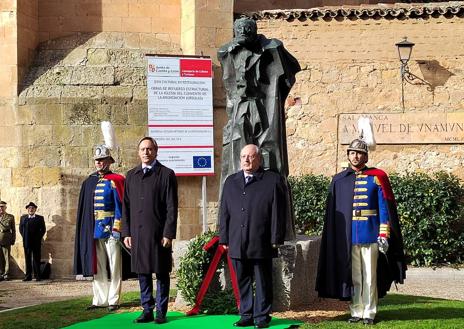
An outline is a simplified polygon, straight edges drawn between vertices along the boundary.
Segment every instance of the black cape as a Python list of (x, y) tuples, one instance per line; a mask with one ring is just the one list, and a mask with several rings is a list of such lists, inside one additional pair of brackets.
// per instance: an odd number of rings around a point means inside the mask
[[(77, 212), (74, 257), (74, 275), (82, 275), (85, 277), (89, 277), (94, 275), (96, 270), (96, 254), (94, 238), (94, 196), (95, 188), (99, 178), (98, 174), (95, 172), (90, 175), (82, 184), (80, 192)], [(122, 250), (122, 276), (123, 280), (137, 276), (130, 271), (130, 264), (131, 260), (130, 256), (126, 251)], [(88, 220), (90, 218), (93, 220)]]
[[(355, 175), (354, 171), (350, 168), (335, 175), (330, 186), (326, 206), (325, 219), (320, 252), (316, 285), (319, 297), (346, 300), (350, 300), (353, 292), (351, 269), (351, 231), (352, 209)], [(390, 228), (389, 247), (387, 254), (379, 253), (377, 272), (378, 297), (384, 297), (391, 286), (392, 282), (403, 283), (406, 276), (406, 266), (402, 238), (396, 205), (387, 175), (379, 169), (372, 168), (364, 171), (365, 174), (378, 176), (386, 197), (388, 207)]]

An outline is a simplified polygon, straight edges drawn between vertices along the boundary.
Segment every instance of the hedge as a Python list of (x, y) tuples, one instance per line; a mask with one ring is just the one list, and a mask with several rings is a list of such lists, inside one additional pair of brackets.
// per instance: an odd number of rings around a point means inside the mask
[[(421, 173), (413, 173), (404, 175), (392, 174), (390, 178), (393, 190), (396, 197), (406, 252), (409, 263), (419, 266), (426, 266), (448, 264), (461, 264), (464, 260), (464, 222), (463, 217), (464, 211), (464, 186), (456, 176), (443, 172), (439, 172), (431, 176)], [(305, 175), (296, 177), (289, 177), (290, 186), (292, 190), (297, 232), (311, 235), (320, 234), (322, 230), (325, 205), (330, 179), (321, 175)]]

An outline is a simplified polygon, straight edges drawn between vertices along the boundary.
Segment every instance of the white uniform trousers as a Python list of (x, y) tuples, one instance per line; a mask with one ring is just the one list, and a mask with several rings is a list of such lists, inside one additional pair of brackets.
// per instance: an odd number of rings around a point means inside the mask
[[(108, 239), (100, 239), (96, 240), (97, 273), (94, 275), (93, 286), (93, 300), (92, 304), (98, 306), (119, 305), (121, 291), (122, 271), (122, 261), (121, 248), (116, 239), (111, 237)], [(110, 272), (110, 281), (108, 281), (107, 263), (108, 261)]]
[(356, 244), (352, 246), (352, 278), (354, 290), (354, 293), (351, 300), (350, 308), (352, 317), (357, 317), (365, 319), (374, 319), (377, 311), (378, 298), (377, 283), (377, 264), (379, 250), (377, 242), (370, 244)]

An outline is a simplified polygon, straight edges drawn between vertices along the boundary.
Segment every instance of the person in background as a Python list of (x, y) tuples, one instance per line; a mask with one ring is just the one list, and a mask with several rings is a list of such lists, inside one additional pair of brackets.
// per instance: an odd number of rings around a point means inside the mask
[(7, 204), (5, 201), (0, 201), (0, 281), (8, 280), (9, 271), (11, 246), (14, 245), (16, 238), (15, 220), (13, 215), (6, 212)]
[(34, 202), (29, 202), (26, 207), (28, 214), (22, 215), (20, 219), (19, 230), (23, 240), (23, 244), (25, 261), (25, 276), (23, 281), (32, 281), (32, 275), (33, 273), (36, 281), (41, 281), (41, 276), (40, 267), (42, 238), (46, 232), (46, 228), (44, 218), (43, 216), (36, 214), (37, 206)]

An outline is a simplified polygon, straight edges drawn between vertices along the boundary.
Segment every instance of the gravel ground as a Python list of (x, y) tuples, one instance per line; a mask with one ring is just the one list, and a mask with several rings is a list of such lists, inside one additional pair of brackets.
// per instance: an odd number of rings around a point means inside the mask
[[(20, 280), (0, 281), (0, 310), (4, 310), (21, 307), (85, 296), (90, 296), (92, 292), (91, 281), (85, 281), (46, 280), (39, 282), (24, 282)], [(410, 268), (407, 273), (407, 279), (404, 285), (398, 285), (398, 292), (393, 287), (393, 292), (401, 294), (416, 295), (458, 300), (464, 300), (464, 269), (440, 268), (436, 269), (426, 268)], [(275, 313), (276, 316), (299, 319), (308, 322), (318, 322), (324, 319), (346, 313), (348, 308), (347, 303), (334, 300), (318, 300), (313, 307), (305, 309), (288, 312)], [(139, 290), (138, 281), (134, 280), (123, 281), (123, 292)], [(171, 284), (174, 288), (175, 279)]]

